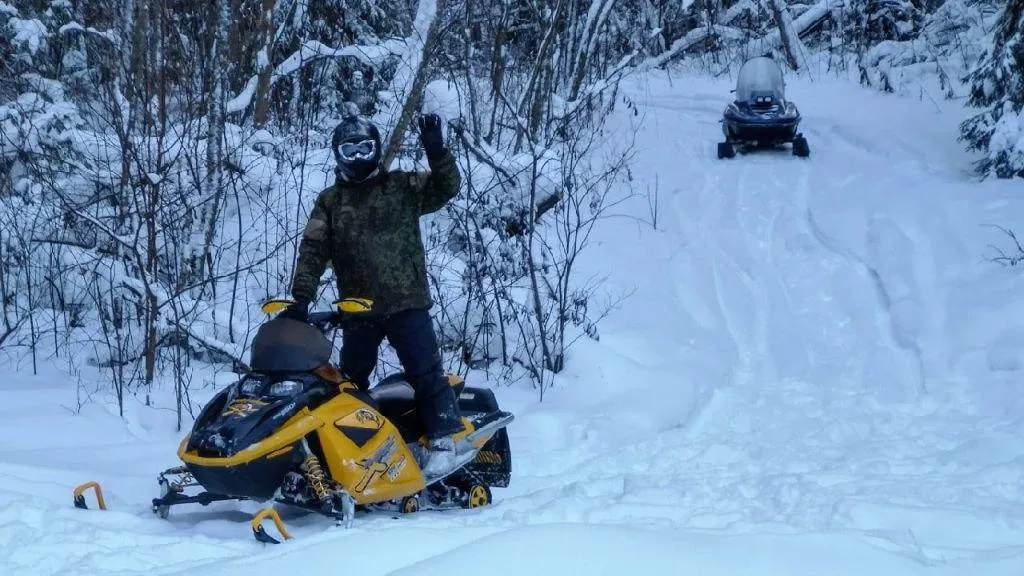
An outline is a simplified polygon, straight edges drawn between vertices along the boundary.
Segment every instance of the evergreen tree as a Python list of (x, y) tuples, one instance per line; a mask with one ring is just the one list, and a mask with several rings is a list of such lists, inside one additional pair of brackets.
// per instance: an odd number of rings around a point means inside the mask
[(997, 24), (992, 47), (984, 53), (980, 63), (966, 78), (972, 87), (969, 105), (984, 110), (961, 124), (961, 141), (966, 141), (968, 149), (983, 151), (984, 157), (975, 163), (978, 173), (984, 177), (994, 175), (1000, 178), (1024, 177), (1024, 0), (1008, 0)]

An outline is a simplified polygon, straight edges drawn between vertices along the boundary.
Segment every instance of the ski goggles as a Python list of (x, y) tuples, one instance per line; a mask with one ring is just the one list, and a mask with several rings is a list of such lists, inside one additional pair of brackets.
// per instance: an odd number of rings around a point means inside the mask
[(354, 141), (344, 142), (339, 145), (337, 152), (340, 158), (347, 161), (372, 159), (375, 155), (377, 151), (377, 144), (375, 140), (371, 139), (365, 139), (361, 141)]

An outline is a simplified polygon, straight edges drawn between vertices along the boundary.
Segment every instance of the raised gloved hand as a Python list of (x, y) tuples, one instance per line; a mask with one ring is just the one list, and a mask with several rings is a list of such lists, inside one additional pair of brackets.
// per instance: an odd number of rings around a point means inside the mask
[(437, 114), (427, 114), (420, 116), (418, 123), (420, 132), (420, 140), (423, 148), (427, 156), (428, 160), (439, 157), (445, 150), (442, 132), (442, 122), (440, 118)]
[(278, 314), (277, 318), (285, 318), (299, 321), (304, 323), (308, 322), (308, 302), (299, 301), (292, 304)]

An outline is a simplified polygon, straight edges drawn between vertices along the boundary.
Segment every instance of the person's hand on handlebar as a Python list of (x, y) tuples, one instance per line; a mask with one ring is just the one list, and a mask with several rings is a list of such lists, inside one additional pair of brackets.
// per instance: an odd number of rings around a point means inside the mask
[(278, 318), (285, 318), (294, 320), (305, 323), (308, 322), (308, 302), (300, 301), (296, 301), (278, 314)]

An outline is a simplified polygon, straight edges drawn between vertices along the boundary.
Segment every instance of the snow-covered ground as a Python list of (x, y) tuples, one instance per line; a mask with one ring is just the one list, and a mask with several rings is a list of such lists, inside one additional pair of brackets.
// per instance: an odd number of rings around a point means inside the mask
[[(216, 574), (306, 572), (377, 574), (590, 574), (657, 573), (716, 575), (1019, 575), (1024, 573), (1024, 312), (1022, 272), (990, 262), (994, 246), (1014, 248), (993, 225), (1019, 228), (1024, 221), (1021, 181), (977, 183), (968, 174), (969, 159), (955, 140), (962, 113), (957, 103), (879, 94), (838, 80), (790, 81), (789, 95), (801, 108), (812, 157), (804, 161), (781, 151), (717, 160), (718, 119), (729, 95), (729, 82), (656, 75), (627, 85), (640, 117), (623, 107), (610, 122), (616, 131), (638, 125), (635, 191), (658, 190), (656, 212), (643, 197), (625, 204), (600, 228), (583, 267), (609, 273), (608, 293), (635, 292), (601, 324), (601, 341), (581, 341), (572, 351), (569, 368), (540, 405), (528, 389), (497, 387), (498, 401), (518, 415), (510, 429), (515, 470), (511, 487), (497, 490), (492, 508), (364, 518), (348, 531), (312, 516), (282, 513), (297, 539), (271, 548), (250, 538), (247, 520), (257, 505), (225, 504), (176, 510), (166, 522), (149, 512), (157, 472), (174, 464), (173, 414), (132, 406), (126, 424), (98, 397), (78, 411), (73, 382), (55, 375), (56, 366), (38, 378), (10, 373), (0, 387), (0, 574)], [(104, 485), (110, 511), (82, 511), (71, 507), (71, 487), (92, 478)]]

